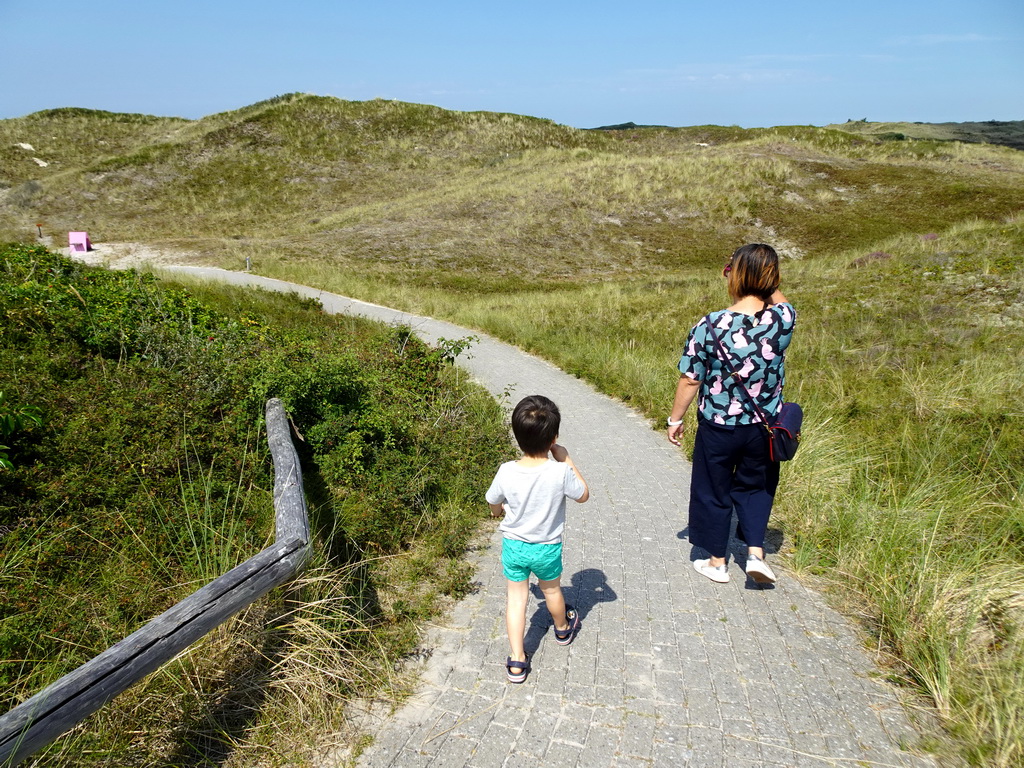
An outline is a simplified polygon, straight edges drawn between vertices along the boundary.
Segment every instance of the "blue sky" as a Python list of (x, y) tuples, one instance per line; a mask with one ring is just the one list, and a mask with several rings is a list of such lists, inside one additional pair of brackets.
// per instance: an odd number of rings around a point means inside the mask
[(297, 91), (354, 100), (389, 98), (462, 110), (502, 111), (547, 118), (580, 128), (632, 121), (640, 124), (765, 126), (795, 124), (821, 125), (853, 119), (932, 122), (1024, 119), (1024, 2), (1017, 0), (863, 0), (859, 2), (668, 0), (469, 2), (446, 0), (411, 2), (329, 0), (181, 0), (149, 3), (136, 0), (0, 0), (0, 119), (66, 106), (195, 118)]

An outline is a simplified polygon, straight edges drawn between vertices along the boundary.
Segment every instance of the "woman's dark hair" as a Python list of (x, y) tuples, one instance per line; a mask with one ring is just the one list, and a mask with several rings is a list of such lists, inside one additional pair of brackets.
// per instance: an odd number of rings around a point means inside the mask
[(729, 292), (737, 300), (747, 296), (755, 296), (767, 302), (778, 288), (781, 282), (778, 255), (770, 245), (755, 243), (742, 246), (733, 253), (731, 261), (731, 270), (729, 274)]
[(545, 456), (558, 435), (560, 426), (560, 413), (556, 404), (546, 397), (538, 395), (524, 397), (516, 406), (511, 419), (513, 433), (523, 453), (532, 457)]

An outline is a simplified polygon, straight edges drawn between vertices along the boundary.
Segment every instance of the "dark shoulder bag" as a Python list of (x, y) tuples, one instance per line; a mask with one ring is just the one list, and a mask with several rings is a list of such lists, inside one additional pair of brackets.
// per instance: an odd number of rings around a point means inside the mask
[(769, 453), (772, 461), (787, 461), (793, 458), (799, 446), (803, 416), (802, 409), (797, 403), (783, 402), (779, 412), (774, 421), (770, 421), (739, 377), (737, 370), (733, 368), (728, 352), (711, 322), (709, 316), (705, 316), (704, 320), (716, 344), (719, 354), (729, 374), (737, 380), (753, 406), (760, 421), (766, 427), (769, 437)]

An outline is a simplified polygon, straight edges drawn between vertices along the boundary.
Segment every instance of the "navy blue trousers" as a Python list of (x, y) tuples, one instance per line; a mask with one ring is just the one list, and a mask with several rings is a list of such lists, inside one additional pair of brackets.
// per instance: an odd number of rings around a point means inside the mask
[(695, 441), (689, 510), (689, 537), (692, 544), (705, 550), (714, 557), (725, 557), (727, 553), (732, 512), (737, 512), (737, 537), (751, 547), (763, 547), (765, 534), (779, 480), (779, 464), (769, 458), (767, 432), (761, 424), (724, 427), (699, 418)]

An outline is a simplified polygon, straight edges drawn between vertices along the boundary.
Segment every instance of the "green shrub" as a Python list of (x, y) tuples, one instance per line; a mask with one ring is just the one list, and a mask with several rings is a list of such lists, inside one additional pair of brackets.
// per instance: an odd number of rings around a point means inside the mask
[[(266, 398), (282, 397), (298, 434), (321, 567), (331, 570), (368, 555), (393, 557), (368, 564), (359, 580), (339, 579), (353, 592), (330, 598), (357, 607), (358, 632), (346, 630), (343, 642), (387, 652), (329, 690), (327, 698), (379, 680), (384, 668), (416, 640), (416, 620), (436, 610), (441, 595), (465, 593), (469, 574), (458, 558), (484, 511), (478, 496), (494, 467), (507, 455), (508, 439), (497, 404), (466, 384), (448, 361), (452, 345), (431, 350), (406, 328), (384, 329), (364, 321), (326, 316), (309, 300), (233, 290), (186, 289), (131, 272), (113, 273), (84, 266), (36, 247), (0, 246), (0, 428), (24, 427), (12, 468), (0, 474), (0, 708), (6, 708), (88, 659), (215, 576), (259, 551), (274, 534), (270, 461), (258, 427)], [(161, 734), (173, 723), (174, 740), (190, 739), (190, 722), (212, 702), (159, 676), (124, 701), (153, 696), (137, 726)], [(74, 742), (89, 754), (142, 752), (160, 747), (100, 729), (66, 737), (45, 753), (57, 763)], [(221, 676), (217, 655), (165, 674)], [(229, 644), (233, 653), (277, 632), (272, 619)], [(120, 703), (106, 707), (100, 721), (117, 721)], [(328, 628), (291, 643), (319, 642)], [(260, 609), (272, 617), (278, 596)], [(395, 557), (417, 565), (391, 568)], [(304, 646), (299, 655), (317, 655), (317, 648)], [(403, 593), (402, 602), (375, 597)], [(271, 720), (290, 716), (275, 708)]]

